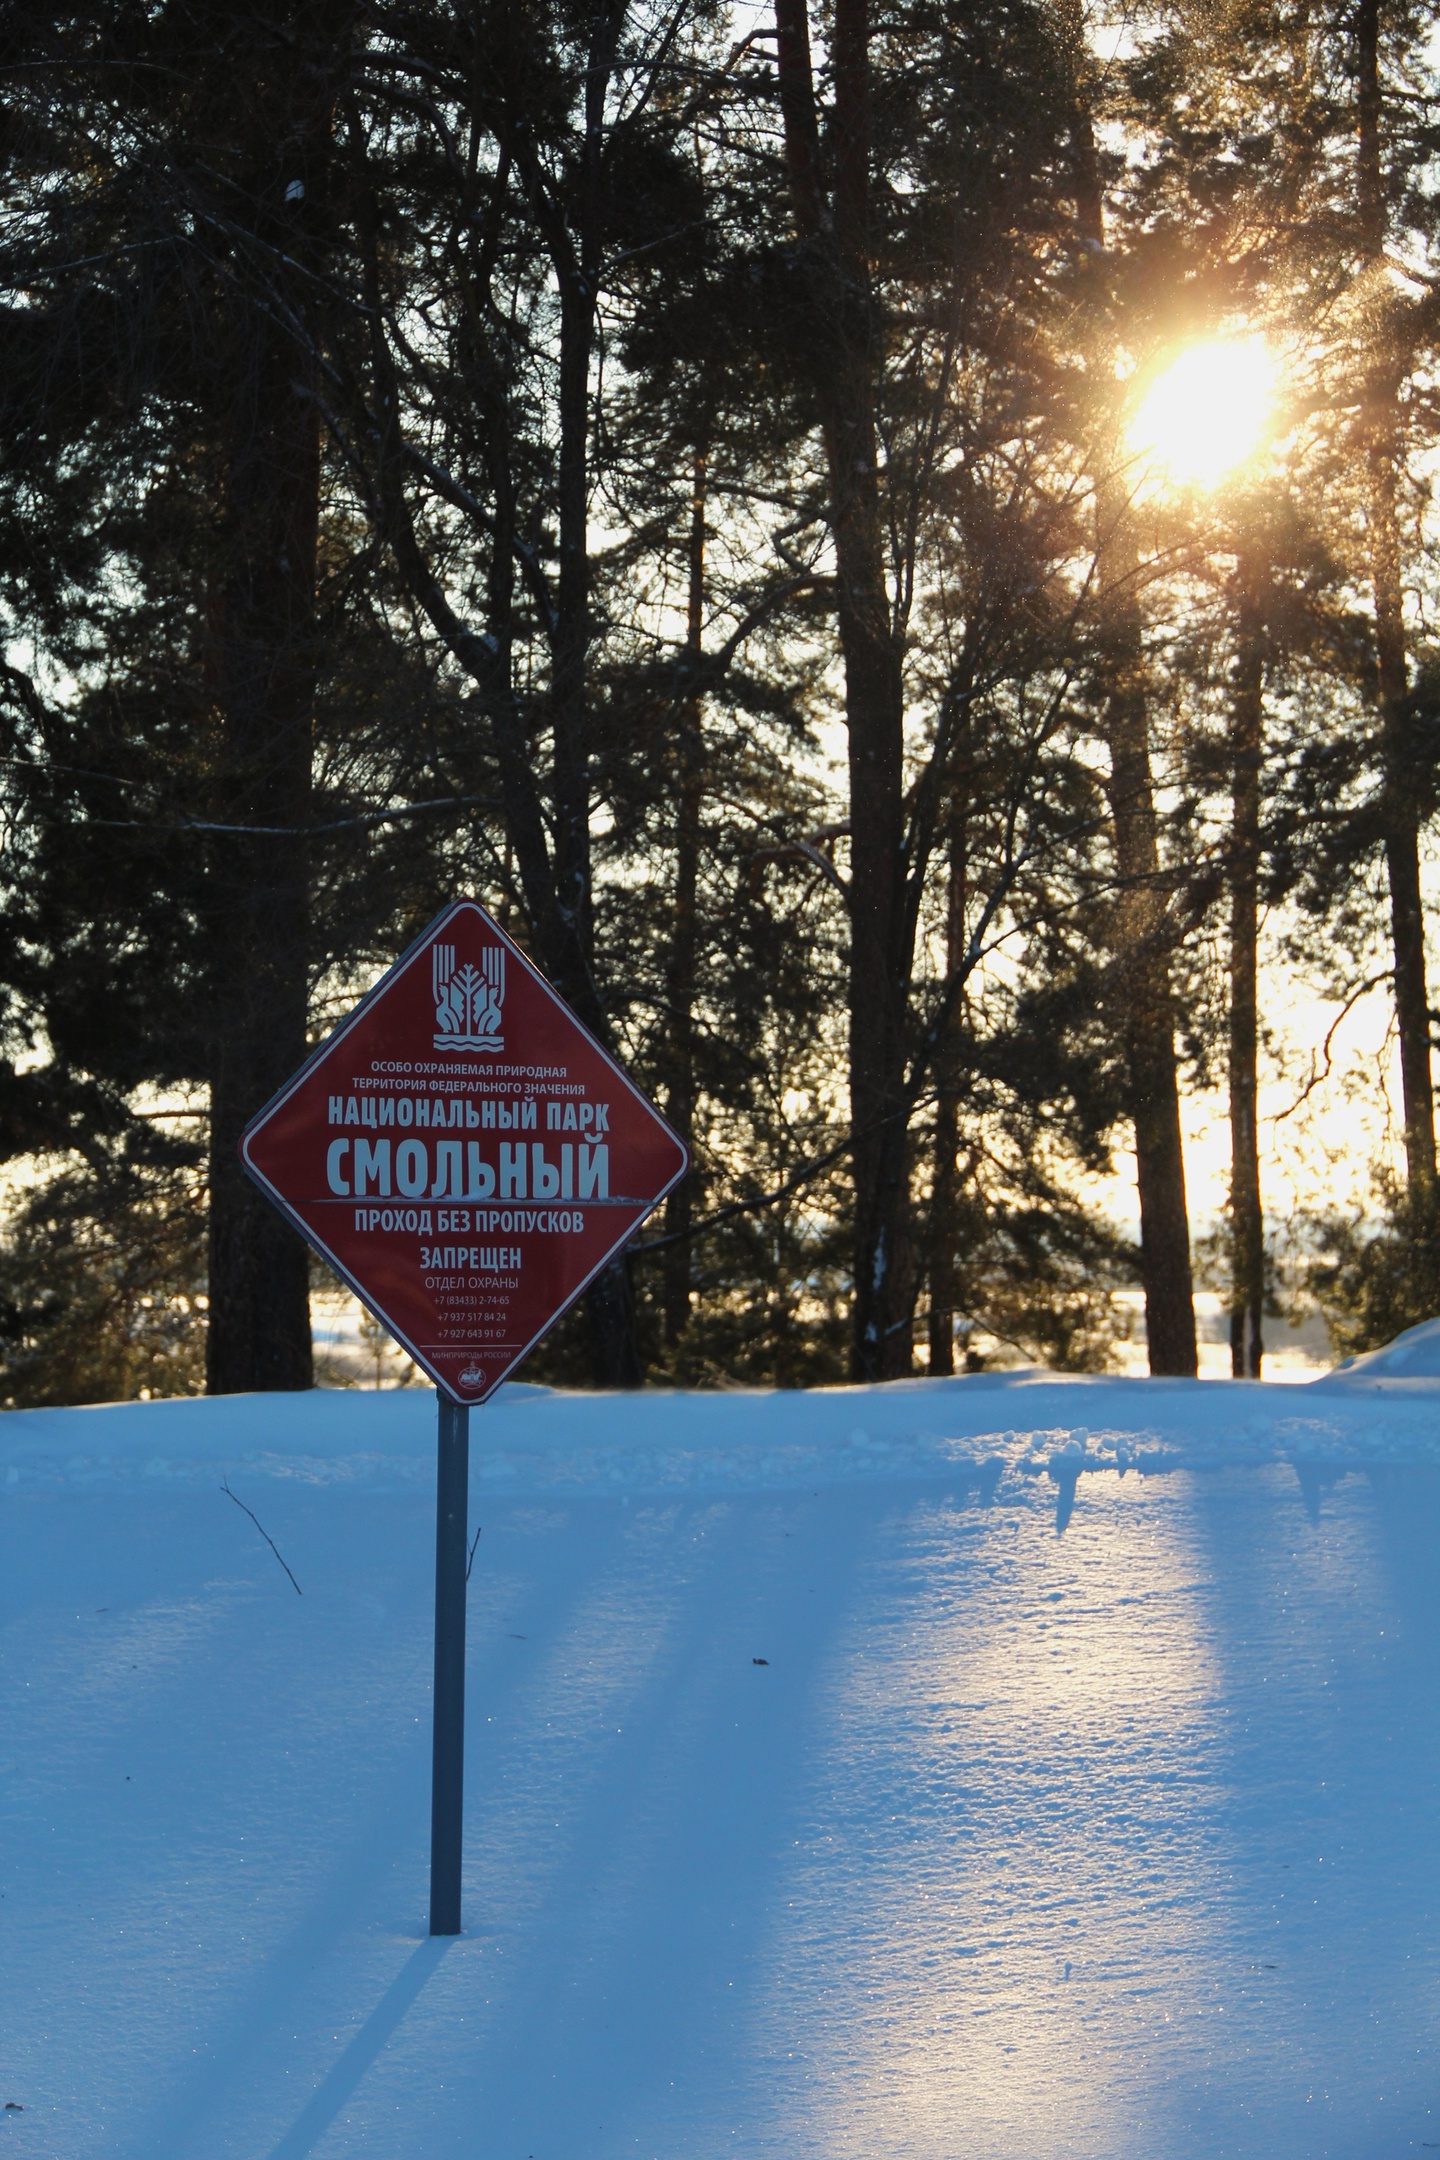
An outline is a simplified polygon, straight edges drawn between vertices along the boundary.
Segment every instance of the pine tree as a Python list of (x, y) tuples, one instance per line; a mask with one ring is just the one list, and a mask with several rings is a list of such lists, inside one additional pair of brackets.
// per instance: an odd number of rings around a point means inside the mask
[(67, 19), (34, 36), (11, 184), (20, 212), (10, 225), (6, 278), (29, 302), (9, 311), (11, 448), (2, 482), (25, 514), (28, 546), (7, 591), (11, 627), (37, 655), (29, 677), (11, 671), (10, 789), (20, 837), (8, 856), (12, 982), (31, 999), (60, 1090), (89, 1075), (125, 1100), (148, 1087), (200, 1084), (209, 1093), (209, 1384), (215, 1389), (308, 1385), (311, 1372), (306, 1253), (239, 1171), (238, 1131), (306, 1052), (312, 989), (332, 964), (347, 968), (417, 891), (373, 828), (360, 895), (353, 843), (415, 758), (404, 739), (377, 746), (370, 717), (404, 678), (382, 612), (346, 582), (344, 513), (324, 533), (325, 606), (320, 606), (322, 436), (318, 376), (331, 211), (325, 196), (331, 114), (349, 11), (319, 4), (229, 16), (183, 7)]
[[(824, 75), (815, 68), (804, 0), (777, 0), (777, 79), (793, 230), (794, 366), (803, 370), (823, 451), (848, 749), (849, 1086), (856, 1204), (853, 1374), (874, 1379), (910, 1368), (912, 1310), (921, 1273), (909, 1214), (915, 1161), (911, 1122), (974, 954), (926, 1007), (915, 995), (916, 941), (923, 903), (946, 849), (938, 817), (956, 744), (980, 680), (1032, 665), (1005, 652), (1029, 613), (1022, 600), (1053, 575), (1054, 561), (1027, 555), (1042, 528), (1023, 484), (993, 535), (1000, 544), (968, 588), (949, 585), (941, 522), (998, 472), (1010, 455), (1023, 473), (1043, 465), (1032, 362), (1063, 122), (1063, 69), (1046, 23), (1023, 7), (973, 10), (963, 20), (924, 8), (870, 16), (862, 0), (836, 10)], [(921, 750), (909, 678), (922, 607), (947, 624), (954, 658)], [(981, 913), (1003, 906), (1011, 869), (1000, 867), (1001, 889), (985, 895)], [(984, 419), (955, 392), (969, 371)], [(1024, 759), (1010, 774), (1025, 792)]]

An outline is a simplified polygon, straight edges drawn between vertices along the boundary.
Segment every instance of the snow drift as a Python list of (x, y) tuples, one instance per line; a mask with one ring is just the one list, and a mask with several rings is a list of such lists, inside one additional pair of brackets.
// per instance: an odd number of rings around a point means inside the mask
[(1440, 2143), (1440, 1567), (1440, 1345), (1426, 1333), (1305, 1389), (1024, 1375), (802, 1394), (567, 1396), (514, 1387), (473, 1418), (465, 1936), (447, 1946), (424, 1939), (434, 1421), (428, 1394), (356, 1392), (10, 1414), (0, 1430), (0, 2139), (25, 2160), (614, 2160), (782, 2160), (1129, 2160), (1377, 2160)]

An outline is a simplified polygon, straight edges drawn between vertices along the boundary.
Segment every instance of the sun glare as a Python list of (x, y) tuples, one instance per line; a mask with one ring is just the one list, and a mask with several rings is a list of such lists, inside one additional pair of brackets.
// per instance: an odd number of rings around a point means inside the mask
[(1250, 338), (1202, 343), (1188, 348), (1150, 385), (1131, 428), (1131, 448), (1173, 485), (1212, 488), (1257, 451), (1265, 430), (1273, 391), (1273, 362), (1262, 338)]

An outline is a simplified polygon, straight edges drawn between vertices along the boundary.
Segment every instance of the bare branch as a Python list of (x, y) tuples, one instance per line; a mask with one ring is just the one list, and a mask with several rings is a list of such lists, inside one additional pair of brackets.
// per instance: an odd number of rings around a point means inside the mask
[(275, 1543), (251, 1509), (233, 1493), (226, 1480), (222, 1480), (220, 1488), (249, 1517), (269, 1546), (295, 1589), (297, 1596), (302, 1595), (301, 1589), (292, 1572)]

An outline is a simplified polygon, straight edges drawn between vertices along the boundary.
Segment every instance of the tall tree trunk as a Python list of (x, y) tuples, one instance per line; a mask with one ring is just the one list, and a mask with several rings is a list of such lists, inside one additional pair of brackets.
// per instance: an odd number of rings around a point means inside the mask
[[(581, 1018), (604, 1041), (610, 1036), (594, 967), (588, 684), (588, 656), (592, 635), (588, 541), (590, 398), (605, 213), (603, 161), (607, 105), (626, 0), (608, 0), (593, 15), (584, 94), (584, 136), (578, 163), (579, 223), (574, 245), (557, 249), (555, 263), (560, 286), (558, 517), (559, 560), (552, 651), (551, 713), (554, 748), (554, 865), (562, 948), (557, 983)], [(593, 1379), (600, 1388), (634, 1388), (643, 1383), (629, 1255), (621, 1254), (585, 1293)]]
[(886, 580), (875, 409), (875, 360), (868, 235), (870, 144), (868, 0), (837, 0), (832, 23), (834, 181), (827, 204), (822, 172), (806, 0), (775, 0), (779, 84), (793, 211), (815, 292), (815, 366), (829, 485), (847, 721), (850, 830), (849, 1076), (855, 1211), (851, 1370), (857, 1381), (882, 1379), (910, 1369), (913, 1272), (909, 1257), (909, 1113), (905, 1095), (906, 1025), (911, 964), (904, 907), (903, 780), (903, 637), (895, 627)]
[[(1377, 347), (1366, 372), (1364, 425), (1371, 575), (1375, 613), (1376, 688), (1381, 727), (1384, 841), (1390, 897), (1395, 1007), (1400, 1050), (1408, 1192), (1413, 1204), (1428, 1207), (1436, 1189), (1436, 1149), (1426, 960), (1419, 862), (1419, 830), (1412, 773), (1401, 551), (1397, 502), (1400, 465), (1399, 356), (1385, 345), (1387, 326), (1382, 308)], [(1381, 278), (1387, 227), (1382, 146), (1383, 96), (1380, 73), (1380, 0), (1360, 0), (1354, 17), (1356, 50), (1358, 203), (1363, 250), (1372, 277)]]
[[(959, 1097), (956, 1050), (958, 1015), (953, 1018), (936, 1053), (936, 1106), (929, 1237), (929, 1267), (928, 1370), (933, 1375), (954, 1373), (954, 1328), (957, 1288)], [(946, 975), (953, 980), (959, 973), (965, 953), (966, 852), (958, 815), (950, 849), (946, 905)]]
[[(241, 243), (225, 368), (223, 574), (213, 613), (211, 670), (220, 720), (217, 822), (270, 829), (215, 836), (212, 889), (213, 961), (207, 1387), (211, 1393), (309, 1387), (313, 1382), (306, 1248), (240, 1169), (238, 1143), (245, 1124), (298, 1066), (306, 1052), (310, 926), (308, 831), (311, 813), (315, 611), (320, 444), (305, 264), (313, 252), (317, 200), (323, 200), (343, 9), (304, 24), (305, 36), (260, 29), (250, 49), (242, 156), (256, 225)], [(259, 285), (267, 264), (274, 287)]]
[(1264, 603), (1255, 568), (1241, 558), (1238, 633), (1231, 731), (1232, 783), (1229, 1057), (1229, 1106), (1232, 1159), (1230, 1197), (1232, 1248), (1230, 1337), (1233, 1377), (1260, 1379), (1263, 1359), (1264, 1243), (1258, 1140), (1258, 1024), (1257, 963), (1261, 788), (1263, 751)]
[(558, 533), (559, 545), (550, 706), (554, 749), (554, 860), (559, 914), (566, 942), (561, 988), (584, 1017), (600, 1018), (593, 974), (587, 660), (591, 640), (588, 543), (588, 456), (594, 321), (593, 273), (582, 259), (562, 288), (559, 377)]
[[(1151, 1374), (1194, 1375), (1198, 1367), (1188, 1215), (1168, 953), (1161, 933), (1162, 883), (1149, 731), (1137, 552), (1124, 475), (1117, 474), (1118, 446), (1112, 443), (1101, 453), (1112, 469), (1095, 476), (1096, 542), (1104, 640), (1101, 655), (1105, 686), (1102, 727), (1110, 757), (1110, 792), (1119, 896), (1115, 912), (1116, 982), (1135, 1142), (1148, 1353)], [(1104, 216), (1098, 160), (1089, 106), (1077, 82), (1073, 139), (1077, 225), (1088, 254), (1098, 261), (1104, 253)]]
[[(1149, 1368), (1154, 1375), (1195, 1375), (1198, 1365), (1186, 1190), (1168, 955), (1161, 928), (1163, 900), (1138, 609), (1121, 596), (1119, 637), (1112, 645), (1104, 724), (1111, 762), (1109, 786), (1119, 892), (1116, 909), (1117, 984), (1128, 1069), (1130, 1107), (1134, 1125)], [(1114, 643), (1129, 648), (1122, 658)]]
[[(670, 1038), (667, 1114), (671, 1126), (691, 1147), (696, 1107), (695, 1018), (697, 951), (697, 899), (704, 744), (701, 700), (697, 692), (685, 696), (680, 709), (677, 747), (674, 905), (667, 968), (667, 1001)], [(688, 1328), (691, 1316), (691, 1227), (693, 1212), (693, 1171), (671, 1193), (666, 1204), (666, 1234), (669, 1240), (664, 1259), (663, 1303), (666, 1340), (673, 1348)], [(706, 527), (706, 461), (698, 451), (693, 460), (688, 558), (686, 666), (698, 673), (703, 640)]]
[(588, 659), (592, 636), (588, 534), (592, 373), (604, 242), (606, 114), (617, 45), (629, 0), (602, 0), (591, 16), (583, 99), (584, 131), (575, 165), (573, 228), (564, 224), (558, 204), (546, 198), (541, 223), (559, 288), (557, 517), (559, 556), (550, 649), (551, 663), (550, 714), (554, 745), (553, 778), (554, 870), (562, 947), (548, 960), (559, 987), (587, 1026), (604, 1037), (609, 1033), (594, 974), (592, 870), (590, 837), (591, 771)]
[[(562, 282), (559, 387), (559, 560), (552, 666), (551, 710), (554, 748), (554, 863), (561, 941), (557, 984), (580, 1017), (603, 1041), (610, 1035), (594, 972), (590, 811), (590, 757), (587, 664), (591, 638), (588, 541), (590, 386), (600, 242), (599, 118), (587, 129), (584, 218), (578, 260)], [(593, 1383), (600, 1388), (635, 1388), (643, 1384), (629, 1256), (621, 1253), (596, 1279), (585, 1295)], [(586, 105), (602, 107), (610, 69), (592, 65)]]

